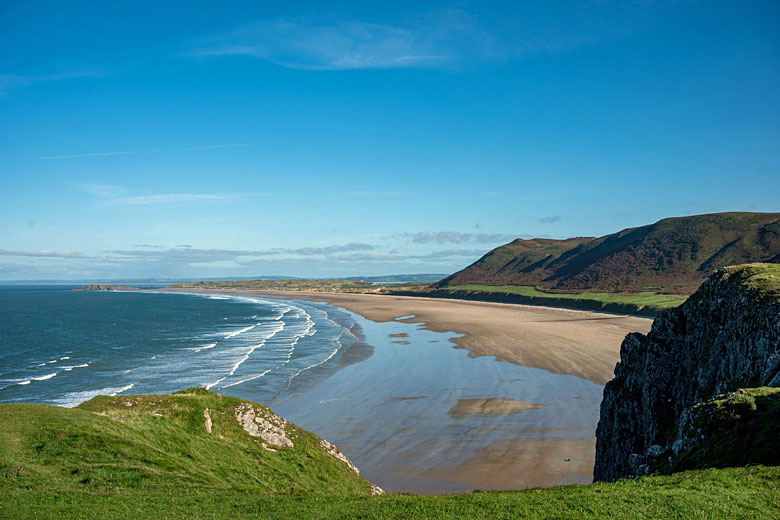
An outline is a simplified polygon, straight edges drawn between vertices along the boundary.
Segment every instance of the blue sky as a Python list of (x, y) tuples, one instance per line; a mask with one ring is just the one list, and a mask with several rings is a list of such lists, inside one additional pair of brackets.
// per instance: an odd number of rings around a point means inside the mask
[(149, 277), (217, 277), (265, 275), (336, 276), (455, 271), (512, 237), (560, 237), (600, 235), (674, 216), (730, 210), (780, 211), (780, 4), (772, 2), (562, 0), (503, 2), (286, 2), (211, 3), (185, 2), (1, 2), (0, 20), (0, 279), (91, 279)]

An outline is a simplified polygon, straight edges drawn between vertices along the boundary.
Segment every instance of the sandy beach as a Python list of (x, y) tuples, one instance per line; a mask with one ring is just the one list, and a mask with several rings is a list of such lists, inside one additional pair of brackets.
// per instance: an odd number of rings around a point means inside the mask
[[(360, 327), (373, 329), (371, 354), (358, 372), (337, 373), (311, 393), (274, 405), (296, 422), (337, 443), (369, 479), (388, 490), (432, 494), (480, 489), (507, 489), (591, 483), (594, 458), (594, 435), (603, 386), (612, 376), (622, 340), (628, 332), (648, 332), (652, 319), (545, 307), (439, 299), (362, 294), (232, 290), (201, 290), (181, 289), (176, 292), (216, 293), (301, 300), (325, 303), (348, 310), (366, 319)], [(464, 363), (446, 353), (465, 348)], [(445, 334), (450, 347), (426, 333)]]
[(468, 350), (471, 356), (494, 356), (500, 360), (562, 374), (576, 375), (602, 385), (612, 378), (614, 367), (619, 359), (619, 347), (625, 335), (631, 332), (648, 333), (653, 319), (639, 317), (535, 306), (427, 298), (364, 294), (264, 291), (178, 289), (182, 292), (226, 293), (297, 299), (328, 303), (349, 310), (375, 322), (388, 322), (404, 316), (414, 316), (400, 321), (424, 324), (425, 328), (439, 332), (451, 331), (464, 336), (453, 339), (457, 346)]

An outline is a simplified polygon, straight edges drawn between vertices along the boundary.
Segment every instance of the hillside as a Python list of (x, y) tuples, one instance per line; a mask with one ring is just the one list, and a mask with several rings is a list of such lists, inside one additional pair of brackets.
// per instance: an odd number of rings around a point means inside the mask
[(625, 230), (598, 238), (574, 238), (563, 240), (541, 239), (519, 239), (491, 251), (469, 266), (435, 284), (436, 289), (476, 284), (495, 286), (507, 285), (528, 286), (552, 292), (602, 291), (611, 292), (640, 292), (650, 290), (684, 294), (691, 294), (713, 270), (729, 265), (756, 262), (780, 263), (780, 213), (757, 213), (733, 212), (664, 219), (654, 224)]
[(373, 488), (337, 450), (314, 435), (277, 417), (265, 406), (199, 389), (194, 389), (170, 395), (97, 397), (73, 409), (31, 404), (0, 404), (0, 481), (5, 491), (45, 492), (52, 489), (60, 493), (129, 495), (155, 493), (238, 491), (264, 494), (305, 493), (310, 495), (357, 494), (369, 495)]
[[(672, 517), (743, 518), (780, 516), (780, 468), (759, 466), (698, 471), (585, 486), (570, 486), (514, 492), (486, 492), (435, 497), (400, 495), (371, 496), (372, 486), (358, 475), (333, 447), (278, 417), (261, 405), (196, 389), (169, 395), (98, 397), (74, 409), (25, 404), (0, 404), (0, 518), (101, 519), (151, 518), (202, 519), (285, 518), (295, 519), (490, 518), (600, 518), (635, 519)], [(265, 436), (253, 438), (246, 429)]]
[(772, 387), (780, 387), (780, 264), (749, 264), (721, 269), (714, 274), (681, 306), (661, 313), (655, 320), (648, 334), (631, 333), (623, 342), (614, 378), (605, 387), (597, 433), (595, 479), (608, 481), (660, 471), (752, 464), (780, 464), (780, 443), (776, 434), (780, 418), (780, 390)]

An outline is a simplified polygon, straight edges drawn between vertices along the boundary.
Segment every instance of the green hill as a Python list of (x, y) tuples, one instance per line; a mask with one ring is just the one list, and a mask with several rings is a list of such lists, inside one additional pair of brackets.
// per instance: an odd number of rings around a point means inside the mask
[[(329, 452), (330, 447), (314, 435), (277, 417), (265, 406), (199, 389), (193, 389), (170, 395), (97, 397), (73, 409), (31, 404), (0, 404), (0, 473), (3, 490), (42, 492), (55, 489), (58, 493), (130, 495), (154, 493), (170, 494), (227, 491), (240, 491), (264, 494), (303, 493), (314, 495), (344, 494), (369, 495), (373, 485), (357, 475), (350, 465)], [(259, 435), (253, 437), (238, 420), (253, 424)]]
[[(768, 518), (780, 516), (780, 468), (759, 466), (702, 470), (609, 483), (512, 492), (485, 492), (434, 497), (403, 494), (371, 496), (373, 488), (319, 438), (279, 418), (262, 405), (197, 389), (169, 395), (98, 397), (73, 409), (27, 404), (0, 404), (0, 518), (101, 519), (149, 518), (214, 519), (273, 518), (309, 519), (470, 518), (612, 518), (623, 519), (662, 518)], [(250, 409), (262, 421), (248, 420), (277, 445), (245, 431)], [(264, 420), (280, 429), (293, 446), (286, 444)]]
[(692, 293), (713, 270), (729, 265), (756, 262), (780, 263), (780, 213), (757, 213), (733, 212), (664, 219), (654, 224), (625, 230), (598, 238), (575, 238), (564, 240), (538, 239), (527, 240), (519, 239), (491, 251), (471, 265), (435, 284), (438, 289), (468, 285), (504, 285), (529, 286), (552, 292), (604, 291), (609, 292), (641, 292), (650, 290), (686, 294)]

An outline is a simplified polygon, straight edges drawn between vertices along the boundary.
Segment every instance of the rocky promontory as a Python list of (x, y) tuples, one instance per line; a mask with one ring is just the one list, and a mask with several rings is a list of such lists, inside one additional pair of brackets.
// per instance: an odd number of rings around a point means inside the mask
[(87, 284), (89, 285), (80, 286), (71, 290), (78, 291), (135, 291), (140, 289), (135, 287), (118, 285), (100, 284)]
[[(766, 426), (777, 423), (779, 393), (762, 387), (780, 387), (780, 264), (747, 264), (718, 270), (681, 306), (661, 313), (655, 320), (649, 334), (630, 333), (624, 340), (613, 380), (606, 385), (598, 425), (594, 480), (609, 481), (656, 472), (674, 471), (684, 460), (692, 467), (721, 466), (725, 464), (772, 463), (773, 435), (767, 435)], [(726, 444), (734, 444), (735, 439), (723, 438), (724, 432), (734, 432), (740, 443), (753, 448), (748, 452), (724, 455)], [(723, 455), (708, 460), (715, 452)]]

